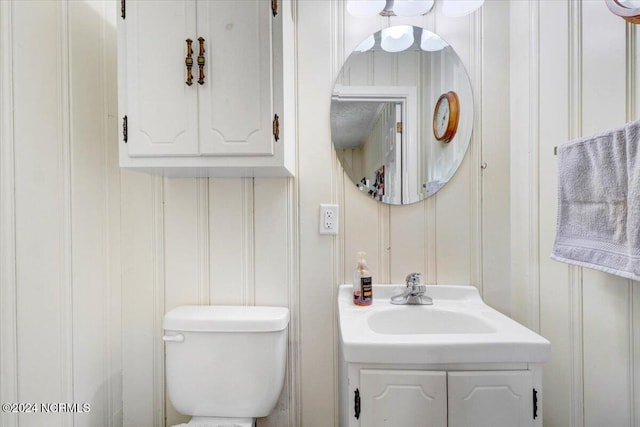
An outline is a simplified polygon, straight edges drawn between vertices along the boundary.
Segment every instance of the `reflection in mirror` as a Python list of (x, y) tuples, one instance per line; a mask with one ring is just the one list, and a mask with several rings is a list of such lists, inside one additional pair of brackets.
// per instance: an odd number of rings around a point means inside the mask
[(348, 58), (337, 78), (332, 95), (331, 110), (331, 128), (332, 140), (339, 159), (349, 178), (364, 193), (377, 200), (391, 204), (407, 204), (419, 201), (434, 194), (448, 182), (462, 162), (470, 140), (473, 123), (473, 100), (470, 82), (462, 63), (452, 48), (437, 35), (421, 28), (408, 26), (395, 26), (378, 32), (366, 38)]

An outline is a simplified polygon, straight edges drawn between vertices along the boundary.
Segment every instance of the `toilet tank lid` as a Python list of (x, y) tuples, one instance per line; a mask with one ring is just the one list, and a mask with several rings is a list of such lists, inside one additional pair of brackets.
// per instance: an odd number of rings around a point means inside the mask
[(289, 310), (285, 307), (251, 306), (194, 305), (176, 307), (164, 315), (163, 326), (164, 330), (206, 332), (257, 332), (280, 331), (287, 327), (289, 319)]

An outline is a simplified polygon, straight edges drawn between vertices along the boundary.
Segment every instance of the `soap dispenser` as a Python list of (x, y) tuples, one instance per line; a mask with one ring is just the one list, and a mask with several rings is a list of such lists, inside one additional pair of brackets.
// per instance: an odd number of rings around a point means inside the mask
[(362, 306), (367, 306), (372, 304), (373, 293), (372, 290), (372, 277), (370, 272), (367, 267), (365, 256), (366, 256), (366, 252), (358, 252), (357, 266), (353, 275), (353, 300), (354, 304)]

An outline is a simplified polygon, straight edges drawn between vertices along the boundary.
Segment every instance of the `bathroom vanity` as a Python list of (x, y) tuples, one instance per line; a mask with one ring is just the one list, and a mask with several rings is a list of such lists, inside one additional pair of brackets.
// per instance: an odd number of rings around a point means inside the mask
[(542, 426), (542, 366), (549, 357), (550, 342), (484, 304), (474, 286), (427, 286), (426, 294), (434, 300), (431, 306), (401, 306), (388, 303), (391, 296), (402, 292), (404, 285), (374, 285), (374, 304), (368, 307), (355, 307), (351, 301), (352, 285), (341, 285), (339, 293), (339, 305), (341, 365), (341, 426), (362, 426), (511, 427)]

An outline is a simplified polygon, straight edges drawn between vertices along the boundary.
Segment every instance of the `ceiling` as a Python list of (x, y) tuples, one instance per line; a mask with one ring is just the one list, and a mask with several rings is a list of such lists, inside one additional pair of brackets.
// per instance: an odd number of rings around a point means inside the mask
[(385, 103), (381, 102), (355, 101), (351, 100), (347, 101), (332, 100), (331, 107), (331, 132), (332, 140), (336, 149), (350, 149), (357, 148), (365, 142), (379, 115), (381, 110)]

